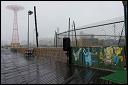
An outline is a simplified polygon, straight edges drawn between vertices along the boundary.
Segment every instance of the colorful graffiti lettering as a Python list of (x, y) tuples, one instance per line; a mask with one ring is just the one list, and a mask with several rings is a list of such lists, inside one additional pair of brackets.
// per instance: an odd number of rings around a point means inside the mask
[(79, 60), (79, 55), (82, 49), (81, 47), (79, 50), (75, 52), (73, 49), (73, 55), (75, 59), (75, 61)]
[(118, 67), (124, 66), (124, 65), (126, 61), (124, 52), (124, 48), (122, 47), (117, 47), (119, 46), (115, 47), (111, 46), (109, 47), (89, 47), (85, 48), (87, 47), (81, 48), (73, 48), (72, 50), (73, 64), (83, 65), (88, 66), (99, 66), (99, 65), (104, 67), (104, 65), (109, 67), (110, 66), (116, 65)]
[(102, 60), (104, 59), (103, 49), (101, 48), (99, 52), (99, 59)]
[(114, 57), (114, 61), (115, 65), (117, 65), (119, 61), (119, 58), (116, 54)]
[(87, 66), (92, 66), (94, 62), (95, 64), (99, 61), (97, 61), (98, 56), (99, 52), (98, 54), (99, 50), (100, 49), (94, 48), (83, 48), (83, 54), (84, 62), (86, 65)]
[(120, 60), (122, 63), (124, 59), (122, 55), (123, 54), (121, 54), (123, 49), (120, 47), (108, 47), (104, 49), (104, 54), (106, 55), (104, 60), (105, 64), (113, 64), (111, 63), (118, 64)]
[(92, 65), (92, 61), (91, 56), (92, 58), (92, 53), (90, 52), (90, 48), (87, 48), (87, 52), (84, 48), (83, 51), (84, 57), (86, 65), (92, 66), (90, 65)]
[(123, 49), (119, 47), (113, 47), (116, 55), (118, 56), (122, 63), (123, 59), (123, 56), (121, 54)]
[(105, 64), (112, 64), (112, 60), (113, 52), (113, 48), (112, 47), (108, 47), (104, 49), (105, 56), (104, 61)]

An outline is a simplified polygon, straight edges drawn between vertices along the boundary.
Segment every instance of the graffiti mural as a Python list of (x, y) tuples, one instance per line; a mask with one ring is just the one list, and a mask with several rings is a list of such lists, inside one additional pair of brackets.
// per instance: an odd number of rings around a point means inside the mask
[(99, 61), (97, 59), (99, 54), (100, 53), (98, 53), (100, 49), (98, 48), (72, 48), (72, 56), (71, 54), (72, 58), (72, 63), (75, 64), (87, 66), (91, 66), (95, 64), (97, 64), (95, 63)]
[(82, 63), (82, 48), (72, 48), (72, 63), (75, 64), (81, 65)]
[[(123, 52), (123, 48), (119, 47), (112, 47), (114, 48), (114, 52), (116, 57), (115, 57), (117, 61), (117, 56), (118, 57), (118, 61), (121, 60), (119, 61), (123, 62), (123, 54), (124, 56)], [(119, 62), (115, 62), (117, 63)]]
[(79, 50), (75, 52), (73, 49), (73, 55), (75, 59), (75, 61), (78, 61), (80, 56), (80, 53), (82, 49), (82, 48), (79, 49), (77, 49)]
[(108, 47), (104, 49), (104, 53), (105, 57), (103, 60), (105, 64), (111, 64), (112, 62), (113, 52), (113, 48), (112, 47)]
[(93, 54), (93, 53), (90, 52), (90, 48), (87, 48), (87, 50), (85, 49), (83, 49), (83, 52), (84, 60), (86, 64), (87, 65), (91, 66), (92, 64), (92, 58), (91, 58)]
[(104, 52), (105, 56), (104, 61), (105, 64), (115, 64), (113, 65), (121, 64), (121, 62), (124, 62), (124, 58), (125, 58), (124, 54), (124, 50), (123, 47), (106, 47), (105, 49), (104, 47)]
[(83, 52), (82, 55), (83, 53), (84, 62), (86, 66), (91, 66), (95, 63), (96, 65), (97, 58), (96, 58), (98, 53), (97, 52), (95, 48), (83, 48)]
[(122, 63), (126, 62), (124, 51), (124, 47), (117, 47), (119, 46), (115, 47), (111, 46), (109, 47), (91, 47), (77, 48), (73, 47), (75, 48), (72, 48), (72, 53), (71, 57), (72, 55), (72, 60), (73, 64), (81, 65), (86, 66), (95, 66), (102, 65), (103, 67), (106, 66), (114, 66), (112, 67), (116, 66), (120, 67), (123, 66)]

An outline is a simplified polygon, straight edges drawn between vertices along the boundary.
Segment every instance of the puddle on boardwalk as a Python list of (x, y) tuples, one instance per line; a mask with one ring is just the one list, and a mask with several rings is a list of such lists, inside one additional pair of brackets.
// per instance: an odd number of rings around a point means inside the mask
[[(53, 84), (70, 83), (88, 83), (87, 80), (90, 81), (93, 75), (97, 73), (96, 77), (100, 76), (100, 73), (95, 70), (95, 71), (91, 69), (87, 69), (79, 67), (71, 66), (67, 65), (67, 64), (55, 61), (56, 59), (51, 58), (50, 56), (34, 57), (25, 57), (24, 55), (17, 53), (13, 53), (8, 49), (1, 49), (1, 83), (4, 84)], [(69, 79), (71, 76), (75, 76), (73, 78), (69, 80)], [(104, 72), (103, 74), (105, 74)]]

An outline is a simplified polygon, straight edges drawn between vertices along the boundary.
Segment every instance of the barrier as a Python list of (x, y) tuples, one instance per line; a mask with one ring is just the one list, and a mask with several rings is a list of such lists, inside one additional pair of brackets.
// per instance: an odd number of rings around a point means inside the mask
[[(67, 57), (65, 53), (67, 52), (63, 51), (63, 48), (33, 48), (34, 52), (34, 55), (38, 57), (49, 57), (56, 60), (57, 61), (58, 61), (62, 62), (67, 63), (67, 59), (66, 61)], [(29, 48), (17, 48), (17, 52), (22, 53), (20, 54), (25, 54), (25, 50)]]

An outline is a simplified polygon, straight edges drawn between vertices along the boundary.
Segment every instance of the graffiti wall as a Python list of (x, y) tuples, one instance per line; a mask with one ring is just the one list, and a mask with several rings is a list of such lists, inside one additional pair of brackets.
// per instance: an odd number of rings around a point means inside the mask
[(123, 68), (124, 65), (126, 61), (124, 51), (124, 47), (90, 47), (80, 48), (72, 47), (71, 50), (72, 64), (84, 66), (88, 67), (89, 66), (95, 67), (106, 68), (115, 69), (119, 69)]

